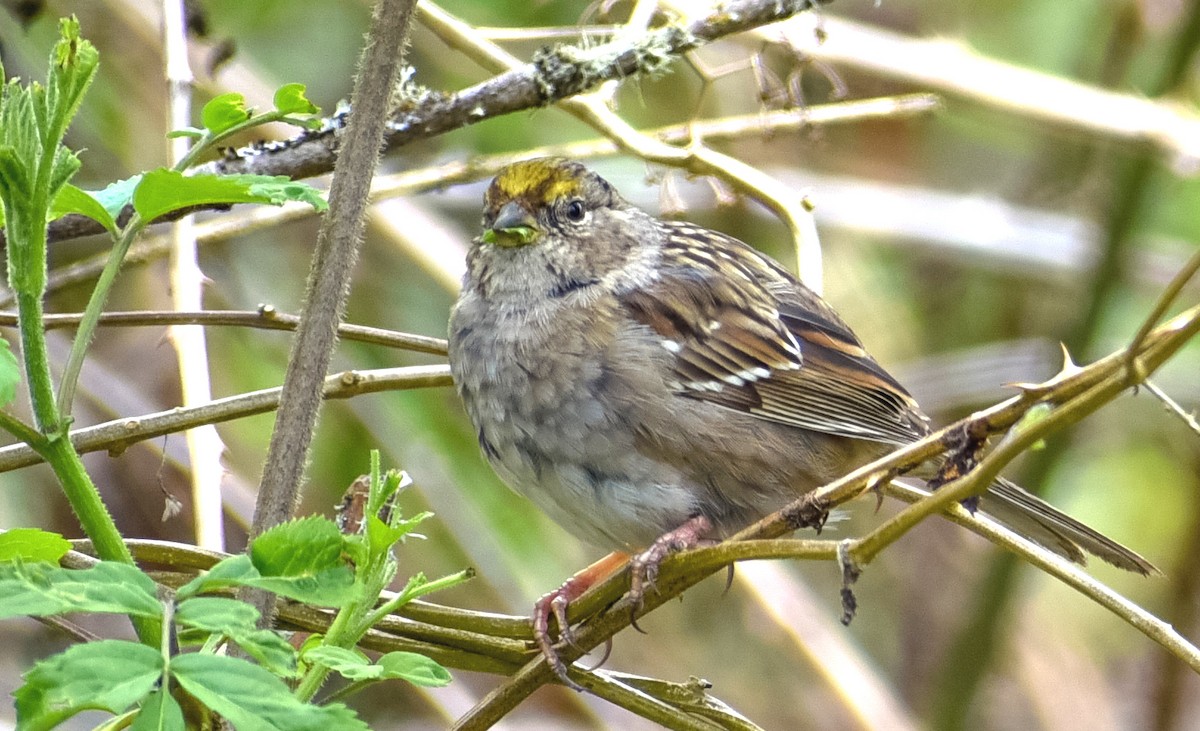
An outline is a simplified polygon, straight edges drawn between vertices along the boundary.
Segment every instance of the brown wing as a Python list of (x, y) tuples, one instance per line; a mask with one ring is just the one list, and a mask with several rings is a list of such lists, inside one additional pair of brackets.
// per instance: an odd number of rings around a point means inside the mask
[[(892, 443), (910, 442), (928, 432), (924, 419), (910, 395), (868, 355), (854, 334), (823, 301), (792, 278), (784, 269), (736, 239), (686, 224), (667, 222), (668, 238), (658, 281), (620, 295), (629, 314), (663, 338), (663, 347), (675, 355), (674, 385), (681, 394), (796, 427), (848, 437)], [(709, 245), (702, 250), (686, 243), (702, 236)]]
[[(630, 315), (662, 337), (665, 348), (676, 355), (675, 384), (681, 394), (807, 430), (879, 442), (907, 443), (928, 433), (925, 417), (907, 391), (870, 357), (852, 331), (823, 300), (795, 280), (786, 270), (736, 239), (681, 223), (665, 223), (668, 236), (658, 281), (620, 296)], [(982, 509), (1013, 530), (1074, 561), (1083, 563), (1082, 549), (1122, 568), (1148, 575), (1159, 571), (1142, 557), (1002, 478), (982, 498)], [(709, 246), (698, 251), (686, 241), (703, 237)]]

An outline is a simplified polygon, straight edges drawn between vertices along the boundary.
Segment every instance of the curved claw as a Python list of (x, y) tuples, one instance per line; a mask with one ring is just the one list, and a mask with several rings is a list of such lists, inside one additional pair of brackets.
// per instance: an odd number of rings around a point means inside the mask
[(642, 605), (646, 587), (654, 588), (661, 562), (672, 553), (695, 547), (708, 541), (706, 535), (714, 529), (710, 520), (702, 515), (697, 515), (690, 518), (678, 527), (664, 534), (654, 541), (646, 550), (630, 559), (631, 586), (629, 595), (636, 612)]
[(598, 661), (592, 665), (586, 668), (590, 672), (598, 669), (604, 665), (610, 657), (613, 647), (613, 641), (611, 637), (605, 640), (605, 648), (604, 653)]
[(550, 633), (550, 618), (554, 617), (560, 640), (574, 648), (580, 650), (568, 618), (568, 605), (593, 585), (625, 564), (627, 558), (625, 554), (613, 553), (572, 576), (557, 589), (543, 596), (535, 603), (533, 615), (533, 635), (534, 643), (554, 673), (563, 684), (577, 691), (584, 691), (582, 687), (569, 678), (567, 665), (560, 657)]
[[(559, 624), (560, 635), (565, 638), (570, 636), (570, 628), (566, 621), (565, 607), (569, 600), (566, 595), (569, 582), (561, 587), (543, 596), (535, 603), (533, 617), (533, 637), (535, 643), (551, 669), (564, 685), (578, 691), (583, 691), (581, 687), (569, 678), (566, 665), (560, 657), (550, 636), (549, 620), (552, 615)], [(561, 610), (555, 607), (556, 603), (561, 605)]]

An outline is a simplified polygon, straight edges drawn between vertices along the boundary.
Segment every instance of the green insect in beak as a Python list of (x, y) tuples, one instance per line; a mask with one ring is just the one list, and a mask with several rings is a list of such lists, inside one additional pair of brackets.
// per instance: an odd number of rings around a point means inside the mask
[(538, 234), (536, 221), (531, 214), (515, 201), (510, 201), (503, 206), (497, 214), (491, 227), (483, 232), (481, 239), (486, 243), (504, 247), (515, 247), (527, 245), (533, 242)]

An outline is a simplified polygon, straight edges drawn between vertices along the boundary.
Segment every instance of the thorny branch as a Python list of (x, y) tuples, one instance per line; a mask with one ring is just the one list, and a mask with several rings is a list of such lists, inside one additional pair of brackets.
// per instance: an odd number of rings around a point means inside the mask
[[(712, 41), (793, 16), (814, 6), (813, 0), (733, 0), (722, 4), (720, 10), (682, 26), (668, 25), (653, 29), (636, 38), (625, 37), (589, 48), (566, 46), (540, 49), (529, 63), (452, 94), (425, 89), (409, 80), (398, 93), (398, 103), (385, 136), (385, 149), (390, 150), (495, 117), (544, 106), (596, 88), (603, 82), (663, 72), (677, 56)], [(282, 142), (266, 142), (231, 152), (227, 158), (198, 167), (197, 172), (285, 175), (299, 180), (331, 172), (350, 110), (342, 110), (325, 121), (321, 128)], [(50, 225), (51, 242), (102, 232), (97, 223), (79, 216), (66, 216)]]
[[(569, 606), (569, 620), (582, 623), (576, 631), (573, 644), (559, 648), (561, 659), (570, 663), (606, 641), (637, 618), (668, 601), (729, 563), (714, 560), (714, 555), (738, 545), (772, 539), (806, 525), (818, 525), (829, 510), (872, 489), (885, 486), (891, 478), (941, 454), (953, 446), (950, 436), (968, 425), (980, 426), (993, 435), (1010, 429), (1033, 405), (1044, 403), (1065, 409), (1076, 400), (1090, 399), (1096, 390), (1116, 382), (1123, 390), (1139, 383), (1200, 332), (1200, 306), (1195, 306), (1155, 329), (1139, 343), (1134, 354), (1140, 368), (1127, 367), (1132, 357), (1126, 348), (1086, 367), (1065, 372), (1044, 383), (1025, 386), (1020, 395), (949, 426), (810, 493), (717, 546), (675, 555), (663, 563), (655, 592), (648, 592), (640, 609), (622, 596), (628, 587), (628, 572), (621, 572), (594, 587)], [(1014, 552), (1096, 601), (1200, 672), (1200, 651), (1169, 626), (1104, 586), (1080, 569), (985, 519), (977, 518), (954, 504), (946, 513), (952, 520)], [(457, 729), (481, 729), (490, 726), (544, 684), (556, 681), (543, 656), (534, 658), (460, 719)], [(898, 486), (888, 490), (909, 501), (938, 501), (940, 496), (916, 494)], [(1109, 401), (1120, 391), (1114, 388), (1104, 396)]]

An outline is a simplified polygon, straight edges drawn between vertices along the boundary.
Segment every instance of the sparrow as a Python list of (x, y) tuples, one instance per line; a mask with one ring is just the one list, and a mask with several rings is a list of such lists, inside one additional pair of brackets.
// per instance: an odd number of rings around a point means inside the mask
[[(658, 219), (625, 201), (609, 182), (576, 161), (540, 157), (501, 169), (485, 193), (482, 234), (467, 253), (467, 272), (449, 321), (449, 360), (457, 389), (486, 458), (504, 481), (581, 540), (632, 556), (634, 592), (640, 591), (666, 553), (730, 535), (806, 493), (931, 432), (928, 419), (905, 388), (868, 354), (858, 337), (830, 306), (775, 261), (738, 239), (687, 222)], [(1146, 575), (1158, 572), (1146, 559), (1006, 480), (999, 480), (979, 499), (978, 508), (1001, 524), (1077, 564), (1089, 553), (1117, 567)], [(549, 618), (555, 616), (561, 637), (571, 639), (565, 607), (618, 562), (609, 558), (539, 600), (534, 613), (535, 641), (561, 679), (572, 685), (549, 635)]]

